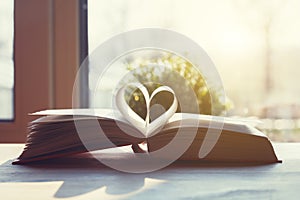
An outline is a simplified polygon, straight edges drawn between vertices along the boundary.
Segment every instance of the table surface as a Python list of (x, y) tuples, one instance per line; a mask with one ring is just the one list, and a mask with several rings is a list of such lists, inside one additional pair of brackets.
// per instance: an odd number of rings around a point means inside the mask
[(0, 144), (0, 198), (5, 200), (14, 199), (64, 199), (62, 198), (74, 199), (190, 199), (300, 199), (300, 194), (299, 190), (300, 182), (300, 143), (273, 143), (277, 156), (284, 162), (275, 164), (251, 166), (235, 165), (189, 164), (177, 163), (155, 172), (139, 174), (133, 174), (125, 173), (114, 170), (102, 165), (96, 160), (90, 157), (72, 157), (53, 163), (43, 163), (27, 166), (11, 165), (12, 160), (18, 156), (23, 149), (23, 145), (19, 144)]

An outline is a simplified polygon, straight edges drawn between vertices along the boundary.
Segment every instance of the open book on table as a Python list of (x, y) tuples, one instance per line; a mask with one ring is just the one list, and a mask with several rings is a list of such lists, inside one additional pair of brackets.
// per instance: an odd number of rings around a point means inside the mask
[[(80, 124), (82, 132), (88, 141), (90, 146), (94, 146), (96, 151), (97, 150), (146, 142), (150, 152), (162, 148), (172, 140), (176, 135), (179, 129), (182, 129), (182, 134), (176, 139), (184, 141), (196, 130), (196, 134), (190, 146), (179, 159), (188, 160), (199, 160), (199, 154), (200, 148), (207, 134), (221, 133), (212, 149), (202, 160), (205, 161), (228, 162), (260, 162), (267, 163), (278, 162), (271, 143), (263, 133), (249, 125), (245, 122), (228, 118), (221, 119), (216, 117), (193, 114), (186, 114), (176, 113), (171, 117), (166, 125), (155, 134), (149, 138), (143, 137), (142, 133), (123, 118), (117, 115), (111, 110), (106, 110), (102, 109), (94, 111), (82, 109), (82, 110), (51, 110), (38, 112), (36, 115), (46, 115), (29, 123), (29, 133), (25, 149), (18, 159), (13, 163), (20, 164), (40, 160), (64, 156), (72, 154), (86, 152), (87, 150), (78, 134), (74, 120)], [(103, 137), (103, 143), (95, 132), (99, 131), (98, 125), (91, 122), (97, 119), (105, 135), (111, 143), (106, 143)], [(208, 128), (213, 119), (216, 124), (215, 127)], [(218, 125), (222, 126), (222, 130), (218, 129)], [(192, 126), (196, 123), (197, 127)], [(129, 131), (132, 134), (125, 133)], [(76, 112), (76, 116), (72, 115)], [(184, 120), (186, 122), (181, 125)]]
[[(181, 149), (179, 160), (200, 160), (204, 162), (259, 163), (272, 163), (279, 162), (276, 156), (272, 145), (268, 138), (262, 132), (248, 124), (246, 120), (239, 120), (223, 117), (196, 114), (180, 113), (175, 113), (177, 107), (177, 103), (175, 99), (175, 106), (170, 108), (163, 114), (151, 121), (151, 108), (147, 114), (146, 119), (140, 119), (137, 115), (131, 114), (132, 110), (123, 103), (117, 102), (118, 110), (106, 109), (76, 109), (46, 110), (32, 114), (41, 116), (37, 120), (30, 122), (28, 127), (29, 132), (25, 148), (14, 164), (22, 164), (84, 152), (131, 145), (135, 153), (149, 153), (161, 151), (168, 147), (170, 152)], [(145, 152), (141, 151), (140, 144), (146, 144), (147, 147)], [(162, 159), (168, 159), (168, 154), (162, 152)], [(122, 97), (122, 90), (120, 94)]]

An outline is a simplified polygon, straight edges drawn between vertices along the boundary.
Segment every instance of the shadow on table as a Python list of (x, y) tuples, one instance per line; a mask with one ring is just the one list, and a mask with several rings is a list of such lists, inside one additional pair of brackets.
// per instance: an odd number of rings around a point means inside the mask
[[(177, 162), (163, 169), (151, 173), (133, 174), (120, 172), (110, 168), (102, 164), (96, 159), (91, 156), (73, 156), (69, 157), (37, 162), (29, 165), (11, 165), (12, 160), (0, 165), (1, 176), (0, 174), (0, 182), (40, 182), (63, 181), (63, 183), (53, 196), (60, 198), (72, 197), (91, 192), (104, 187), (105, 193), (111, 195), (118, 195), (129, 194), (138, 196), (145, 192), (151, 195), (151, 191), (156, 189), (147, 190), (147, 179), (154, 179), (157, 183), (157, 187), (161, 190), (163, 186), (166, 193), (167, 192), (179, 186), (178, 185), (186, 183), (190, 184), (197, 183), (197, 185), (189, 186), (191, 191), (206, 187), (204, 183), (214, 184), (218, 187), (217, 179), (221, 179), (225, 176), (230, 176), (231, 180), (240, 181), (241, 174), (250, 179), (261, 177), (276, 165), (254, 165), (210, 163), (192, 162)], [(183, 184), (180, 188), (185, 188)]]

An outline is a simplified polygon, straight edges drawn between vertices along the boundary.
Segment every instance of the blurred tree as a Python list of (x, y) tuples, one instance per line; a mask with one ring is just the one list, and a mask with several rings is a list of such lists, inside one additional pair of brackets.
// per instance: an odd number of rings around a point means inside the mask
[[(134, 60), (128, 63), (127, 64), (127, 68), (131, 73), (134, 79), (145, 85), (148, 90), (150, 95), (157, 88), (162, 85), (167, 85), (173, 89), (181, 105), (178, 106), (177, 112), (182, 112), (220, 115), (232, 106), (228, 103), (223, 103), (219, 96), (218, 91), (209, 91), (207, 86), (205, 80), (197, 68), (193, 66), (190, 62), (174, 54), (167, 53), (150, 59), (139, 59), (139, 61)], [(135, 88), (128, 88), (128, 90), (125, 94), (125, 98), (130, 107), (143, 118), (145, 118), (146, 114), (145, 100), (141, 92)], [(172, 104), (172, 96), (166, 92), (155, 96), (152, 103), (158, 102), (167, 109)], [(185, 106), (184, 110), (182, 110), (182, 104), (191, 105), (195, 100), (198, 106), (196, 109), (192, 106)], [(212, 113), (212, 103), (214, 103), (214, 113)]]

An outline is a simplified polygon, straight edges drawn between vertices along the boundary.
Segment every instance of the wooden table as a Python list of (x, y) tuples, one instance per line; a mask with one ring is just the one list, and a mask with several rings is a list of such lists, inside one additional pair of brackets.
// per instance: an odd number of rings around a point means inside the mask
[(131, 174), (119, 172), (102, 165), (95, 159), (88, 157), (69, 158), (55, 163), (44, 163), (28, 166), (11, 165), (11, 160), (19, 155), (24, 145), (16, 144), (0, 144), (0, 199), (6, 200), (13, 199), (61, 199), (65, 198), (72, 199), (142, 199), (273, 199), (300, 199), (300, 143), (279, 143), (273, 145), (279, 158), (283, 160), (283, 163), (267, 165), (252, 166), (214, 165), (201, 165), (177, 163), (156, 172), (141, 174)]

